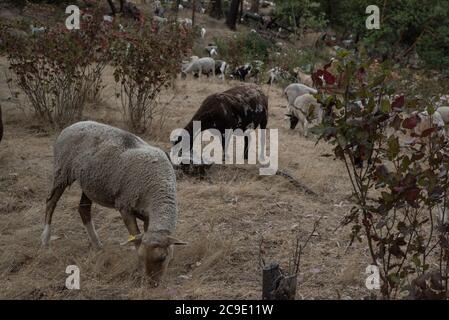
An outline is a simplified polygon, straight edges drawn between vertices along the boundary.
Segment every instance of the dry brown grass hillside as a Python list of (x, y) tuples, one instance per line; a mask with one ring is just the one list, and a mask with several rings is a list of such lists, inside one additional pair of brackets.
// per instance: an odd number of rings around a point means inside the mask
[[(63, 298), (100, 299), (183, 299), (256, 299), (261, 297), (261, 271), (259, 267), (259, 240), (264, 237), (265, 259), (287, 264), (293, 248), (293, 241), (298, 234), (304, 240), (313, 228), (314, 221), (322, 216), (321, 224), (303, 255), (297, 296), (302, 299), (361, 298), (370, 293), (364, 287), (365, 278), (364, 271), (369, 262), (368, 254), (357, 244), (347, 249), (350, 231), (346, 228), (337, 229), (342, 218), (350, 208), (350, 188), (342, 164), (322, 155), (331, 151), (329, 146), (304, 138), (296, 131), (290, 132), (284, 119), (285, 101), (280, 88), (273, 88), (269, 93), (269, 128), (279, 128), (279, 166), (290, 171), (296, 178), (316, 192), (318, 196), (307, 195), (280, 176), (259, 176), (256, 166), (215, 166), (208, 173), (208, 178), (203, 180), (188, 176), (181, 176), (178, 181), (179, 220), (176, 236), (190, 244), (177, 250), (164, 282), (157, 288), (148, 288), (137, 268), (135, 251), (128, 247), (122, 247), (118, 244), (127, 237), (127, 232), (118, 212), (94, 204), (93, 210), (94, 220), (105, 247), (100, 252), (91, 249), (77, 210), (80, 190), (76, 184), (66, 191), (59, 203), (53, 219), (53, 239), (50, 249), (40, 249), (40, 235), (42, 231), (45, 199), (51, 183), (52, 165), (52, 145), (58, 133), (47, 129), (39, 123), (29, 111), (23, 98), (9, 100), (10, 92), (3, 76), (7, 63), (3, 57), (0, 61), (0, 97), (5, 125), (5, 133), (0, 148), (0, 298), (49, 299)], [(175, 128), (183, 127), (204, 99), (212, 93), (228, 89), (237, 83), (188, 79), (177, 81), (175, 90), (169, 90), (161, 95), (159, 103), (167, 103), (168, 118), (163, 130), (156, 135), (142, 137), (150, 143), (167, 149), (169, 133)], [(119, 105), (115, 99), (115, 86), (109, 70), (104, 79), (106, 86), (102, 94), (102, 102), (88, 106), (85, 118), (123, 127)], [(65, 290), (66, 265), (77, 264), (81, 270), (81, 290)]]

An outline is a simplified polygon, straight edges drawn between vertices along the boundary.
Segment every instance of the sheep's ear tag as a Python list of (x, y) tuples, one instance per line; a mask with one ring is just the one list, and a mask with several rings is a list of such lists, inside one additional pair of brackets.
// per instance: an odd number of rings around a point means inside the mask
[(121, 243), (120, 245), (126, 245), (140, 239), (141, 237), (141, 235), (133, 236), (135, 235), (129, 235), (127, 241)]

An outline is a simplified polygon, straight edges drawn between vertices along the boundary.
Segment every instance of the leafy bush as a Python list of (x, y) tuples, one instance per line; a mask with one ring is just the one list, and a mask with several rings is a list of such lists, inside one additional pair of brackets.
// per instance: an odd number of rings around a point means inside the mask
[(24, 91), (33, 109), (40, 118), (54, 127), (62, 127), (81, 118), (85, 102), (89, 94), (95, 96), (98, 92), (101, 81), (101, 74), (109, 58), (109, 48), (108, 27), (102, 20), (102, 15), (94, 15), (93, 19), (83, 22), (80, 30), (69, 31), (62, 24), (54, 27), (46, 27), (46, 31), (38, 33), (32, 36), (19, 38), (11, 36), (6, 36), (6, 48), (11, 69), (15, 74), (18, 86)]
[(232, 65), (235, 66), (241, 65), (249, 61), (260, 60), (264, 62), (268, 62), (269, 54), (272, 47), (273, 49), (273, 43), (265, 39), (258, 34), (249, 32), (251, 33), (236, 33), (233, 37), (228, 39), (218, 38), (214, 38), (214, 42), (217, 44), (219, 53), (222, 58)]
[(114, 57), (112, 62), (116, 68), (114, 74), (115, 80), (119, 85), (121, 102), (126, 122), (133, 132), (143, 132), (148, 129), (158, 116), (162, 116), (164, 111), (159, 108), (155, 100), (161, 90), (169, 86), (180, 71), (182, 57), (188, 55), (192, 46), (192, 35), (181, 26), (174, 24), (169, 24), (156, 32), (149, 29), (125, 29), (130, 31), (118, 33), (113, 46)]
[[(326, 16), (330, 21), (330, 25), (336, 29), (340, 29), (342, 34), (352, 33), (359, 36), (363, 44), (369, 46), (370, 51), (377, 56), (382, 56), (402, 61), (407, 55), (416, 51), (427, 67), (442, 70), (449, 68), (448, 52), (449, 48), (448, 26), (449, 22), (449, 2), (436, 0), (398, 0), (394, 1), (350, 0), (335, 1), (319, 0), (326, 11)], [(379, 30), (367, 30), (365, 24), (367, 16), (364, 12), (368, 5), (378, 5), (381, 11), (381, 25)]]
[(300, 1), (292, 0), (276, 0), (276, 9), (274, 12), (274, 17), (286, 25), (293, 27), (294, 29), (299, 28), (302, 32), (307, 29), (322, 29), (327, 23), (325, 13), (323, 12), (322, 5), (319, 1), (307, 0)]
[[(342, 223), (352, 225), (351, 240), (362, 240), (361, 234), (365, 236), (372, 264), (379, 266), (381, 281), (381, 293), (384, 298), (406, 297), (412, 299), (448, 299), (449, 247), (449, 226), (444, 217), (449, 214), (447, 207), (449, 181), (448, 176), (449, 165), (445, 140), (429, 120), (429, 129), (411, 134), (419, 123), (418, 117), (408, 111), (425, 109), (429, 114), (433, 114), (434, 108), (419, 101), (395, 94), (397, 89), (391, 85), (391, 64), (385, 63), (378, 65), (369, 60), (355, 58), (342, 51), (335, 67), (337, 75), (325, 70), (318, 70), (313, 76), (317, 85), (321, 87), (320, 99), (325, 106), (326, 114), (322, 124), (314, 129), (325, 140), (333, 144), (335, 157), (344, 162), (353, 190), (356, 203)], [(417, 141), (411, 145), (402, 143), (405, 133)], [(440, 212), (440, 219), (435, 217)], [(359, 101), (364, 108), (359, 107)]]

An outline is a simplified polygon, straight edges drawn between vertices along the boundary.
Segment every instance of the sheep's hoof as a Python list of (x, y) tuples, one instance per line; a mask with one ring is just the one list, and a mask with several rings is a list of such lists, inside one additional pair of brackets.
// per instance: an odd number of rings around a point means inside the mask
[(41, 235), (41, 243), (42, 247), (47, 247), (49, 246), (50, 238), (50, 228), (49, 226), (45, 226), (45, 228), (42, 234)]

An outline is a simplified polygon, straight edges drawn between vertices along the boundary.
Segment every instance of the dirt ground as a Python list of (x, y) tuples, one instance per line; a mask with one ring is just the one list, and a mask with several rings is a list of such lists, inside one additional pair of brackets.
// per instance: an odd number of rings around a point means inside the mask
[[(4, 75), (7, 65), (6, 59), (0, 58), (0, 102), (3, 108), (4, 137), (0, 145), (0, 298), (17, 299), (257, 299), (261, 297), (261, 270), (259, 264), (259, 246), (263, 237), (264, 258), (267, 262), (276, 261), (286, 268), (293, 251), (296, 235), (305, 240), (313, 228), (314, 221), (322, 216), (321, 223), (302, 257), (297, 295), (298, 299), (360, 299), (369, 294), (364, 284), (366, 276), (364, 272), (370, 260), (362, 245), (358, 243), (349, 248), (349, 228), (337, 228), (342, 218), (350, 208), (350, 186), (342, 164), (322, 155), (332, 152), (324, 142), (317, 145), (313, 138), (304, 138), (296, 131), (289, 130), (284, 116), (286, 103), (281, 88), (262, 87), (269, 95), (269, 128), (279, 128), (279, 167), (287, 170), (300, 181), (316, 192), (319, 196), (307, 195), (281, 176), (259, 176), (257, 166), (215, 166), (208, 173), (208, 180), (180, 175), (178, 182), (179, 219), (176, 236), (190, 244), (176, 248), (175, 255), (164, 281), (158, 288), (149, 288), (137, 266), (137, 256), (132, 248), (118, 245), (127, 237), (127, 231), (118, 212), (94, 204), (92, 216), (105, 249), (98, 251), (92, 250), (77, 210), (81, 190), (76, 183), (66, 191), (57, 206), (53, 221), (53, 240), (49, 249), (40, 248), (40, 237), (43, 227), (45, 199), (51, 184), (52, 170), (52, 145), (58, 133), (47, 129), (34, 118), (23, 96), (12, 100)], [(213, 93), (226, 90), (237, 83), (228, 81), (187, 79), (177, 81), (175, 89), (162, 93), (159, 103), (166, 105), (168, 117), (163, 129), (152, 135), (141, 136), (149, 143), (168, 150), (169, 133), (174, 129), (183, 127), (206, 97)], [(91, 119), (124, 128), (119, 104), (115, 97), (115, 85), (109, 69), (104, 78), (106, 86), (102, 93), (102, 102), (87, 106), (84, 119)], [(76, 264), (81, 269), (81, 290), (69, 290), (65, 288), (66, 266)]]

